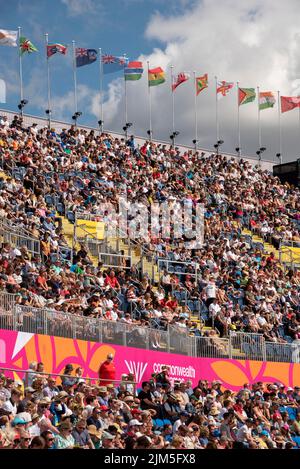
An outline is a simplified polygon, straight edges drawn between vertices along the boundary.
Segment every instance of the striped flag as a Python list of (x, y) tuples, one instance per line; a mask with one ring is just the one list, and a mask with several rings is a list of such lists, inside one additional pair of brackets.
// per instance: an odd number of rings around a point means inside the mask
[(259, 95), (259, 110), (263, 110), (268, 108), (272, 108), (276, 102), (276, 101), (275, 97), (273, 93), (269, 91), (265, 92), (260, 92)]
[(48, 58), (57, 53), (61, 53), (61, 54), (65, 55), (67, 51), (67, 46), (57, 43), (53, 44), (51, 44), (47, 45), (47, 56)]
[(126, 81), (134, 81), (138, 80), (142, 77), (143, 71), (143, 66), (142, 62), (138, 61), (130, 61), (124, 71), (124, 77)]
[(156, 86), (162, 84), (166, 81), (165, 78), (165, 74), (164, 70), (160, 67), (156, 67), (158, 68), (150, 69), (149, 68), (148, 75), (148, 82), (149, 86)]
[(178, 75), (174, 80), (172, 84), (172, 91), (174, 92), (175, 89), (181, 84), (189, 80), (190, 76), (188, 73), (182, 72), (178, 74)]

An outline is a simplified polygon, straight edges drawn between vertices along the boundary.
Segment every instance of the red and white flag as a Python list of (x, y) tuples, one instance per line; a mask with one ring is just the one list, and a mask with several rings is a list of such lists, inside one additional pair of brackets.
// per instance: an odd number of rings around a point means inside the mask
[(281, 112), (283, 113), (291, 110), (297, 107), (300, 107), (300, 97), (287, 97), (281, 96)]
[(173, 79), (172, 88), (173, 93), (175, 89), (181, 84), (188, 80), (189, 80), (190, 76), (191, 75), (185, 72), (180, 72), (177, 77)]
[(234, 86), (234, 82), (218, 81), (217, 84), (217, 98), (220, 99), (223, 97), (225, 97)]

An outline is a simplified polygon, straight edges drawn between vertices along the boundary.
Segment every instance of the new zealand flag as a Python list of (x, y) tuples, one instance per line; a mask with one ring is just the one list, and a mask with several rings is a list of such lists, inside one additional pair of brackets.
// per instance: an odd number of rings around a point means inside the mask
[(79, 67), (90, 64), (96, 61), (97, 59), (97, 51), (94, 49), (78, 48), (77, 47), (75, 51), (76, 61), (76, 67)]

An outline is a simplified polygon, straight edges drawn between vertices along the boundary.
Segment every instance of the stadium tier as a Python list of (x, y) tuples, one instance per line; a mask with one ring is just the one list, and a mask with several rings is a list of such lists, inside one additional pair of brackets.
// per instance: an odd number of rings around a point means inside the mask
[[(64, 449), (69, 447), (106, 448), (215, 448), (222, 449), (242, 446), (262, 449), (300, 447), (300, 273), (300, 208), (299, 189), (279, 181), (271, 172), (272, 164), (159, 143), (134, 139), (68, 125), (50, 128), (7, 112), (0, 117), (0, 323), (0, 447), (17, 448), (35, 447)], [(202, 236), (200, 244), (196, 234), (189, 238), (184, 230), (179, 237), (174, 224), (182, 225), (180, 206), (190, 208), (192, 229), (197, 226), (197, 208), (202, 205)], [(166, 206), (173, 221), (169, 230), (160, 222)], [(121, 204), (124, 200), (128, 223), (121, 225)], [(162, 208), (155, 217), (154, 207)]]

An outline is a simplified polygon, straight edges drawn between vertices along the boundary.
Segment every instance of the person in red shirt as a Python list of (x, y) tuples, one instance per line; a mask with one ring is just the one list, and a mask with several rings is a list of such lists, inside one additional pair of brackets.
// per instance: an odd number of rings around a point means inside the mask
[(116, 368), (114, 363), (113, 362), (113, 354), (107, 354), (107, 359), (103, 362), (99, 368), (98, 374), (99, 376), (99, 385), (102, 386), (106, 386), (109, 384), (114, 384), (113, 381), (115, 381), (116, 373)]
[(116, 290), (120, 290), (120, 285), (115, 275), (115, 272), (112, 270), (108, 276), (106, 278), (104, 282), (104, 285), (114, 289)]

